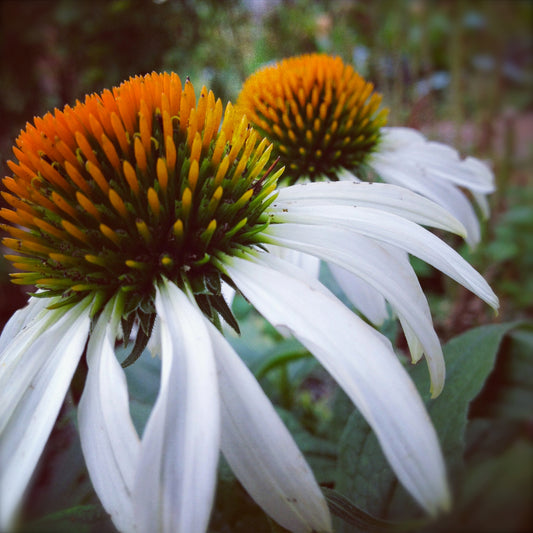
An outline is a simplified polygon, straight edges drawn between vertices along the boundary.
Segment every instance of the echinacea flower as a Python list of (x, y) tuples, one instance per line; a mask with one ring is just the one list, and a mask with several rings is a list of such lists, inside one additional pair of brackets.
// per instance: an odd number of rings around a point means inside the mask
[[(357, 180), (378, 179), (410, 189), (438, 203), (459, 220), (466, 230), (465, 240), (473, 247), (480, 241), (480, 223), (469, 197), (476, 202), (483, 216), (489, 215), (486, 195), (494, 191), (494, 177), (487, 165), (474, 157), (462, 159), (454, 149), (442, 143), (429, 141), (417, 130), (401, 127), (386, 127), (388, 109), (380, 108), (382, 99), (373, 86), (339, 58), (323, 54), (312, 54), (288, 58), (258, 70), (245, 81), (237, 101), (238, 110), (247, 116), (251, 123), (274, 144), (276, 154), (287, 169), (282, 181), (293, 184), (298, 181)], [(344, 270), (334, 266), (332, 273), (353, 303), (369, 320), (379, 326), (388, 315), (384, 297), (366, 283), (346, 274)]]
[(415, 129), (400, 127), (386, 127), (388, 110), (380, 107), (382, 96), (374, 91), (373, 84), (362, 78), (350, 65), (344, 64), (341, 58), (322, 54), (310, 54), (288, 58), (261, 69), (251, 75), (244, 83), (237, 104), (256, 128), (273, 142), (283, 162), (289, 170), (284, 179), (292, 183), (305, 177), (311, 181), (327, 179), (334, 180), (362, 178), (370, 170), (386, 182), (400, 185), (415, 191), (442, 205), (462, 223), (467, 231), (466, 240), (472, 245), (478, 244), (480, 237), (479, 222), (473, 207), (464, 191), (472, 195), (485, 217), (488, 211), (486, 195), (494, 191), (494, 176), (486, 164), (473, 157), (460, 158), (456, 150), (442, 143), (429, 141)]
[[(400, 480), (422, 507), (433, 515), (449, 505), (446, 474), (437, 438), (420, 397), (386, 338), (362, 321), (307, 272), (268, 252), (265, 246), (303, 249), (353, 270), (362, 267), (368, 278), (384, 284), (413, 331), (425, 331), (430, 320), (416, 299), (421, 294), (410, 267), (379, 243), (390, 243), (429, 260), (495, 306), (496, 298), (481, 276), (450, 248), (418, 223), (460, 232), (462, 227), (444, 210), (414, 193), (386, 184), (320, 183), (275, 190), (281, 172), (271, 162), (272, 147), (242, 118), (203, 88), (197, 100), (191, 82), (182, 83), (176, 74), (155, 74), (134, 78), (113, 89), (35, 119), (18, 137), (3, 195), (10, 207), (2, 210), (5, 245), (16, 253), (6, 256), (20, 272), (13, 274), (15, 283), (37, 286), (27, 305), (10, 319), (0, 337), (0, 528), (9, 528), (81, 358), (86, 357), (88, 370), (78, 412), (82, 448), (92, 483), (103, 505), (120, 531), (204, 532), (208, 526), (220, 450), (247, 491), (268, 514), (290, 531), (331, 531), (326, 502), (306, 462), (256, 380), (220, 332), (222, 321), (239, 328), (222, 295), (222, 283), (234, 285), (274, 326), (287, 329), (319, 359), (369, 421)], [(132, 364), (147, 345), (162, 355), (160, 391), (142, 435), (138, 435), (130, 417), (125, 374), (114, 352), (117, 339), (127, 340), (137, 330), (133, 351), (122, 364)]]

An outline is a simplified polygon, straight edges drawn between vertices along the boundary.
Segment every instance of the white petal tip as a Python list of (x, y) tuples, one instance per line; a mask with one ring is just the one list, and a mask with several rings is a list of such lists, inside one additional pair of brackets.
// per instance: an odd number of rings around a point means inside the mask
[(435, 517), (444, 515), (450, 512), (452, 508), (452, 499), (449, 491), (447, 487), (446, 488), (445, 493), (442, 498), (438, 501), (433, 510), (430, 511), (430, 515)]
[(444, 383), (432, 383), (430, 387), (431, 400), (432, 399), (436, 399), (442, 392), (444, 387)]

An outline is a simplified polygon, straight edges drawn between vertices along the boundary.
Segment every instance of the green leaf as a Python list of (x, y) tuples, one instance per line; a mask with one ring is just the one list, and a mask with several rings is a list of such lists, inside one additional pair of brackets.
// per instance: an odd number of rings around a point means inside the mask
[(470, 403), (479, 393), (492, 370), (502, 341), (506, 334), (519, 326), (519, 322), (489, 325), (478, 327), (450, 340), (443, 348), (446, 364), (446, 383), (442, 394), (434, 400), (429, 399), (429, 376), (423, 364), (412, 367), (411, 376), (425, 400), (430, 415), (439, 436), (448, 467), (452, 475), (456, 469), (462, 467), (462, 457), (465, 441), (464, 437)]
[(533, 477), (533, 447), (530, 438), (518, 440), (499, 455), (487, 461), (478, 461), (470, 465), (463, 477), (460, 500), (456, 504), (453, 514), (446, 518), (435, 528), (428, 530), (428, 533), (459, 531), (464, 533), (485, 532), (513, 532), (530, 531), (532, 520), (531, 504)]
[(404, 532), (413, 531), (425, 525), (427, 521), (423, 520), (414, 520), (399, 522), (393, 522), (380, 519), (368, 514), (338, 492), (323, 486), (321, 489), (325, 496), (331, 513), (343, 520), (343, 522), (367, 533), (381, 533)]
[[(446, 387), (438, 399), (429, 400), (429, 379), (426, 365), (422, 363), (410, 368), (412, 377), (426, 403), (440, 440), (451, 478), (454, 482), (462, 464), (468, 408), (473, 398), (477, 396), (492, 369), (503, 337), (511, 330), (517, 327), (516, 323), (483, 326), (469, 331), (449, 341), (444, 348), (447, 371)], [(339, 456), (336, 487), (338, 491), (375, 516), (386, 517), (405, 517), (416, 516), (420, 511), (414, 502), (400, 485), (389, 466), (371, 429), (359, 413), (355, 412), (349, 419), (339, 444)]]
[(281, 366), (284, 366), (292, 362), (311, 357), (310, 353), (296, 340), (292, 338), (281, 340), (274, 348), (266, 353), (255, 369), (254, 374), (258, 380), (265, 376), (270, 371)]
[(470, 416), (497, 418), (528, 421), (532, 419), (533, 413), (533, 324), (512, 331), (505, 339), (494, 371), (487, 382), (482, 392), (472, 405)]

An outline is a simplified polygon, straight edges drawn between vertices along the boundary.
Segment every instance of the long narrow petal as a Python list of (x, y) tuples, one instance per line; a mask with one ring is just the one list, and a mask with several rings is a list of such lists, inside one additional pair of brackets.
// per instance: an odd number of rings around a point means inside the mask
[(283, 527), (293, 532), (322, 532), (331, 531), (331, 522), (326, 502), (308, 465), (288, 431), (254, 377), (226, 340), (212, 325), (208, 324), (215, 351), (221, 399), (221, 445), (224, 455), (232, 469), (247, 491), (258, 504)]
[(276, 215), (285, 213), (286, 209), (296, 206), (312, 210), (317, 206), (347, 206), (361, 208), (374, 208), (386, 213), (395, 214), (418, 224), (446, 230), (464, 236), (465, 229), (459, 221), (445, 209), (434, 202), (422, 196), (403, 187), (390, 184), (378, 183), (360, 183), (348, 181), (341, 182), (321, 182), (305, 184), (298, 184), (280, 189), (274, 203), (269, 207), (269, 211)]
[(480, 224), (473, 207), (463, 192), (452, 183), (431, 176), (427, 176), (420, 172), (413, 163), (406, 161), (401, 165), (393, 158), (384, 158), (375, 159), (372, 164), (373, 169), (387, 182), (409, 188), (423, 195), (441, 205), (462, 223), (466, 230), (466, 239), (469, 245), (474, 246), (480, 242)]
[(395, 162), (397, 166), (401, 166), (405, 163), (416, 166), (418, 173), (422, 175), (432, 175), (440, 179), (474, 191), (487, 194), (494, 191), (494, 177), (489, 167), (482, 162), (473, 158), (461, 159), (457, 151), (451, 147), (442, 143), (428, 140), (420, 133), (412, 129), (396, 127), (392, 128), (382, 128), (382, 139), (379, 149), (374, 153), (370, 162), (372, 167), (374, 160), (388, 159)]
[(316, 206), (301, 207), (295, 206), (285, 208), (284, 212), (273, 215), (273, 221), (286, 223), (290, 222), (313, 225), (317, 227), (321, 225), (340, 226), (356, 233), (370, 237), (398, 247), (416, 256), (430, 264), (463, 285), (494, 308), (498, 307), (498, 299), (488, 284), (476, 270), (454, 250), (443, 241), (427, 230), (409, 220), (393, 214), (371, 208), (361, 207), (353, 208), (341, 205)]
[[(2, 413), (0, 436), (0, 529), (7, 529), (12, 519), (54, 424), (87, 340), (90, 320), (87, 300), (72, 308), (54, 325), (38, 337), (21, 352), (9, 386), (0, 388), (0, 405), (10, 405), (10, 411)], [(15, 336), (5, 351), (9, 351), (19, 338)], [(39, 321), (48, 322), (46, 316), (36, 322), (35, 327), (39, 328)]]
[(317, 257), (289, 248), (284, 248), (274, 247), (268, 251), (284, 260), (301, 268), (306, 271), (309, 275), (318, 279), (320, 271), (320, 261)]
[(31, 297), (25, 307), (16, 311), (7, 322), (4, 327), (0, 336), (0, 355), (16, 334), (29, 325), (46, 307), (50, 303), (48, 299), (42, 298)]
[(171, 283), (164, 283), (158, 288), (156, 298), (156, 309), (161, 321), (162, 374), (159, 394), (142, 437), (141, 453), (134, 491), (134, 503), (138, 531), (178, 533), (204, 533), (207, 528), (215, 489), (220, 440), (219, 435), (220, 416), (216, 370), (210, 338), (202, 315), (181, 290)]
[(329, 264), (328, 266), (335, 280), (349, 300), (355, 307), (359, 311), (371, 322), (377, 326), (381, 326), (389, 315), (387, 308), (385, 299), (382, 294), (373, 287), (359, 277), (345, 269), (334, 264)]
[[(6, 331), (4, 346), (0, 354), (0, 390), (10, 389), (9, 400), (0, 404), (0, 432), (8, 414), (13, 410), (14, 403), (26, 389), (27, 383), (31, 380), (39, 365), (31, 363), (32, 359), (38, 355), (28, 348), (39, 340), (44, 338), (43, 334), (52, 335), (54, 331), (60, 329), (64, 323), (63, 317), (70, 312), (66, 307), (55, 310), (47, 310), (36, 302), (30, 301), (29, 305), (16, 313), (16, 321), (8, 323), (8, 331)], [(21, 365), (21, 360), (25, 356), (25, 364)]]
[(125, 375), (115, 355), (114, 346), (117, 330), (116, 317), (112, 317), (112, 304), (108, 304), (98, 321), (91, 335), (87, 351), (88, 372), (78, 411), (78, 418), (82, 449), (93, 486), (99, 498), (118, 530), (124, 533), (135, 531), (132, 497), (135, 473), (140, 450), (140, 441), (130, 416), (127, 385)]
[(436, 434), (419, 395), (398, 359), (382, 336), (352, 313), (334, 297), (318, 287), (318, 281), (303, 275), (299, 279), (272, 269), (258, 257), (246, 259), (224, 257), (219, 267), (224, 269), (259, 312), (274, 325), (287, 327), (321, 362), (359, 408), (375, 432), (385, 454), (401, 482), (419, 503), (431, 514), (449, 506), (449, 497), (443, 460)]
[(489, 217), (490, 213), (490, 207), (489, 202), (486, 195), (484, 195), (480, 193), (473, 193), (473, 196), (481, 212), (481, 214), (482, 218), (486, 220)]
[(295, 224), (273, 224), (264, 232), (273, 237), (277, 244), (314, 254), (326, 261), (333, 262), (359, 276), (382, 294), (390, 303), (396, 312), (415, 334), (426, 352), (431, 379), (433, 395), (439, 394), (444, 384), (445, 366), (440, 342), (433, 328), (430, 312), (426, 299), (412, 268), (407, 261), (400, 261), (401, 256), (392, 253), (375, 242), (363, 236), (351, 233), (341, 228), (299, 225)]

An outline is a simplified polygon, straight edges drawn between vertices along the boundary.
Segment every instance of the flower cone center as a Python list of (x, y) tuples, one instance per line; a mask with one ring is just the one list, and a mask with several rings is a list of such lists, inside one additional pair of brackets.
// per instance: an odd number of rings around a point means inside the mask
[(14, 175), (3, 180), (7, 191), (3, 195), (11, 208), (0, 213), (8, 223), (1, 226), (9, 235), (2, 242), (18, 254), (7, 256), (20, 271), (12, 276), (15, 283), (36, 285), (44, 296), (63, 296), (62, 303), (76, 302), (93, 292), (103, 304), (119, 291), (127, 294), (126, 311), (150, 312), (155, 283), (162, 277), (191, 288), (196, 295), (220, 294), (220, 275), (210, 261), (218, 252), (233, 253), (241, 247), (254, 245), (266, 221), (261, 215), (270, 202), (279, 173), (268, 173), (271, 148), (229, 104), (224, 111), (221, 102), (204, 88), (197, 99), (191, 83), (187, 80), (183, 86), (177, 74), (155, 74), (132, 78), (113, 90), (87, 96), (84, 102), (36, 119), (18, 137), (14, 151), (18, 161), (8, 163)]
[(327, 178), (335, 181), (341, 169), (355, 170), (362, 166), (379, 143), (380, 129), (386, 122), (387, 111), (379, 108), (382, 97), (373, 91), (373, 85), (366, 81), (340, 59), (320, 54), (313, 54), (287, 59), (258, 71), (247, 79), (237, 101), (238, 110), (247, 116), (256, 129), (269, 138), (274, 144), (281, 161), (289, 169), (284, 178), (293, 183), (303, 177), (314, 180)]

